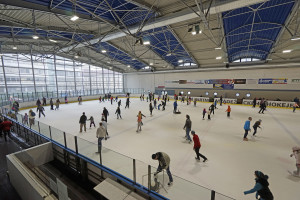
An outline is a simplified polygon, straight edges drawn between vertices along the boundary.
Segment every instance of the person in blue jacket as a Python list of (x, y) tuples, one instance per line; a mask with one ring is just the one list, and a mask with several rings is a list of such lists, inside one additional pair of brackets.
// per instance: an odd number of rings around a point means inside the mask
[(174, 109), (173, 113), (175, 113), (177, 110), (177, 105), (178, 107), (176, 99), (173, 104)]
[(256, 178), (255, 179), (256, 183), (253, 189), (246, 191), (244, 191), (244, 193), (245, 195), (250, 194), (256, 192), (256, 199), (263, 200), (273, 200), (274, 198), (272, 193), (269, 188), (268, 177), (268, 176), (264, 174), (260, 171), (255, 171), (254, 175), (255, 175)]
[(243, 140), (246, 141), (248, 141), (247, 134), (248, 136), (248, 131), (251, 131), (250, 127), (250, 123), (252, 119), (252, 117), (249, 117), (247, 121), (246, 121), (244, 125), (244, 129), (245, 131)]

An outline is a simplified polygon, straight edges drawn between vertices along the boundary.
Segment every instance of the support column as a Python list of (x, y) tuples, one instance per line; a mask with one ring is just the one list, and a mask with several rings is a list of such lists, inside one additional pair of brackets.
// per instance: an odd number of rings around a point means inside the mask
[(89, 63), (89, 74), (90, 88), (90, 95), (92, 95), (92, 87), (91, 74), (91, 67)]
[(56, 84), (56, 88), (57, 98), (59, 98), (58, 91), (58, 85), (57, 76), (56, 63), (56, 55), (54, 55), (54, 64), (55, 76)]
[(35, 75), (33, 61), (32, 57), (33, 59), (32, 54), (32, 44), (30, 47), (30, 55), (31, 59), (32, 69), (33, 77), (34, 85), (35, 97), (37, 93), (36, 88)]
[(7, 99), (9, 102), (9, 97), (7, 83), (5, 71), (4, 67), (4, 63), (3, 56), (1, 56), (2, 67), (3, 71), (4, 80), (6, 92)]
[(105, 94), (104, 83), (104, 68), (102, 66), (102, 78), (103, 90), (103, 94)]
[(115, 71), (113, 71), (113, 77), (114, 89), (114, 93), (116, 93), (115, 88)]
[(77, 91), (76, 84), (76, 73), (75, 68), (76, 64), (75, 66), (75, 62), (73, 59), (73, 67), (74, 77), (74, 81), (75, 91)]

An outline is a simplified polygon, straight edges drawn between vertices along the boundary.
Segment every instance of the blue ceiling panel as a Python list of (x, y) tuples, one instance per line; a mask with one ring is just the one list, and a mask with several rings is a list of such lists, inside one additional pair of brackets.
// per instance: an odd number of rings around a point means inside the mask
[[(151, 30), (140, 33), (138, 36), (143, 38), (143, 41), (150, 41), (151, 45), (150, 44), (151, 49), (164, 59), (166, 61), (172, 65), (176, 67), (181, 66), (195, 66), (196, 64), (195, 62), (190, 55), (185, 49), (181, 43), (177, 38), (172, 31), (167, 28), (169, 27), (162, 27), (158, 28), (152, 29)], [(183, 62), (178, 62), (181, 61)]]
[(269, 54), (283, 26), (286, 22), (288, 15), (290, 14), (296, 0), (271, 0), (261, 3), (229, 11), (222, 13), (227, 50), (229, 63), (241, 58), (257, 58), (263, 60), (265, 60)]
[(92, 46), (96, 48), (99, 53), (101, 53), (102, 50), (106, 50), (106, 53), (105, 53), (110, 59), (115, 60), (126, 65), (130, 65), (133, 68), (137, 70), (141, 69), (147, 66), (146, 65), (146, 64), (135, 59), (123, 51), (119, 49), (111, 44), (107, 42), (102, 42), (94, 45)]
[(49, 0), (22, 0), (24, 1), (37, 4), (48, 7), (48, 8), (53, 9), (53, 8), (62, 10), (66, 12), (66, 15), (72, 16), (75, 12), (84, 15), (92, 17), (96, 17), (92, 14), (99, 16), (98, 17), (107, 21), (113, 24), (119, 24), (121, 28), (129, 25), (134, 25), (144, 20), (144, 19), (149, 20), (153, 19), (158, 14), (153, 11), (150, 11), (147, 9), (139, 7), (136, 5), (125, 0), (112, 0), (114, 1), (109, 0), (105, 1), (106, 0), (77, 0), (76, 3), (81, 6), (74, 6), (70, 1), (54, 0), (53, 1)]

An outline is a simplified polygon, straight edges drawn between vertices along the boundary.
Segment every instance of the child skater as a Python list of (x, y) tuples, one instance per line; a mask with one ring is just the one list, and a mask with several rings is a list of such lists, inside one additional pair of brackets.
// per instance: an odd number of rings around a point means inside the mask
[(202, 115), (203, 113), (203, 120), (205, 120), (206, 109), (204, 107), (203, 111)]
[(210, 118), (211, 114), (211, 110), (209, 109), (207, 113), (208, 115), (208, 120), (211, 120), (211, 116)]
[(261, 128), (260, 126), (262, 121), (260, 118), (258, 121), (257, 120), (253, 126), (254, 131), (253, 135), (254, 137), (257, 132), (257, 128), (258, 128), (262, 129)]
[(230, 117), (231, 108), (229, 104), (228, 107), (226, 111), (224, 112), (227, 112), (227, 117)]
[(89, 119), (90, 123), (90, 129), (93, 123), (94, 127), (97, 127), (95, 125), (93, 116), (92, 115)]

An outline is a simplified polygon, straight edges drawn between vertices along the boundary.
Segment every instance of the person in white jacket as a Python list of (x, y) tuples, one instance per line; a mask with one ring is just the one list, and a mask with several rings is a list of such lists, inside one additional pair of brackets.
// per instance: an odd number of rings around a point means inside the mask
[(102, 149), (102, 141), (105, 137), (106, 140), (106, 130), (103, 125), (101, 121), (99, 124), (100, 125), (98, 129), (97, 128), (96, 136), (98, 139), (98, 152), (95, 153), (100, 153)]
[(300, 174), (300, 147), (298, 146), (296, 146), (292, 148), (293, 153), (289, 156), (292, 157), (294, 156), (296, 160), (296, 166), (297, 170), (293, 172), (294, 175), (299, 176)]

